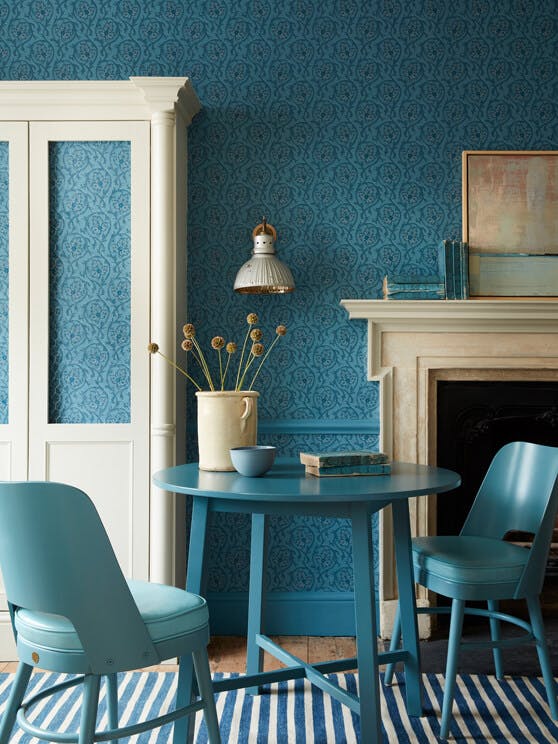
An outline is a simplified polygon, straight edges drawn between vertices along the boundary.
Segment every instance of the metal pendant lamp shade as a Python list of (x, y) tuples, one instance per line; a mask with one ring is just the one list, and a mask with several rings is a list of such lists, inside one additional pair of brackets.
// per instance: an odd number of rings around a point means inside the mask
[(260, 225), (255, 227), (252, 233), (254, 244), (251, 258), (241, 267), (237, 274), (234, 285), (234, 290), (239, 293), (248, 294), (271, 294), (292, 292), (295, 287), (293, 276), (289, 268), (277, 258), (275, 250), (276, 231), (274, 227), (266, 222), (265, 217)]

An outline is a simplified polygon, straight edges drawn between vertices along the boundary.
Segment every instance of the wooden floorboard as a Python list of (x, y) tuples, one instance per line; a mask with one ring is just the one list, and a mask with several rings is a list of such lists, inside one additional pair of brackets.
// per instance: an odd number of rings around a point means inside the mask
[[(353, 658), (356, 654), (355, 639), (350, 637), (275, 636), (271, 638), (288, 651), (307, 663), (344, 658)], [(216, 636), (211, 639), (208, 649), (211, 671), (224, 673), (237, 672), (244, 672), (246, 663), (246, 638), (241, 636)], [(264, 654), (264, 671), (284, 666), (268, 654)], [(147, 668), (151, 671), (176, 672), (177, 664), (163, 664)], [(0, 673), (12, 673), (16, 670), (17, 662), (0, 662)]]

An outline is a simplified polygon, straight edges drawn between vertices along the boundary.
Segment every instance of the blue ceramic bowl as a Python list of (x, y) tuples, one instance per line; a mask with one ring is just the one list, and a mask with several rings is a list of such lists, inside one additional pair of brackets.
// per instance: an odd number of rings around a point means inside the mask
[(270, 469), (274, 462), (276, 454), (276, 447), (272, 446), (257, 445), (253, 446), (239, 447), (230, 449), (230, 456), (234, 467), (240, 474), (250, 477), (256, 477), (262, 475)]

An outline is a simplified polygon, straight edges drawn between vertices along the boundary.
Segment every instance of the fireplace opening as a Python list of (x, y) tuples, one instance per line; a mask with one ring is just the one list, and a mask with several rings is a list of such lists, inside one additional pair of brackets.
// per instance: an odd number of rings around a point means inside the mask
[[(441, 381), (437, 382), (437, 465), (458, 471), (463, 479), (460, 488), (438, 499), (436, 520), (438, 534), (458, 534), (490, 463), (497, 450), (508, 442), (520, 440), (558, 447), (558, 381)], [(555, 528), (552, 548), (547, 567), (545, 586), (550, 582), (558, 588), (558, 528)], [(529, 543), (530, 536), (525, 533), (514, 533), (506, 537), (516, 542)]]

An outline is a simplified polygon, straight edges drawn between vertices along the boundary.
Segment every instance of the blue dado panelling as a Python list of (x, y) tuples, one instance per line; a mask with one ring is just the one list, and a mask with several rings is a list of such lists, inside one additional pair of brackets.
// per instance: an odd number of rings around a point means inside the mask
[(9, 327), (8, 322), (9, 280), (9, 143), (3, 140), (0, 144), (0, 424), (8, 424), (9, 410), (8, 389), (9, 385), (8, 362)]
[[(323, 0), (216, 0), (188, 3), (177, 0), (79, 0), (25, 0), (1, 5), (0, 76), (9, 79), (58, 78), (116, 79), (136, 75), (189, 75), (204, 106), (189, 130), (188, 314), (205, 346), (214, 334), (237, 337), (248, 311), (258, 312), (264, 330), (285, 322), (289, 331), (259, 379), (261, 417), (267, 421), (332, 420), (332, 432), (262, 430), (262, 440), (277, 442), (283, 455), (308, 448), (376, 445), (378, 420), (377, 386), (367, 381), (365, 324), (348, 320), (339, 299), (378, 297), (385, 273), (435, 271), (437, 242), (461, 236), (461, 151), (465, 149), (558, 149), (557, 83), (558, 29), (555, 0)], [(349, 586), (344, 526), (295, 521), (273, 526), (270, 580), (278, 595), (298, 594), (300, 598), (325, 592), (338, 607)], [(278, 229), (278, 253), (292, 269), (298, 287), (292, 296), (240, 298), (231, 292), (235, 273), (251, 252), (250, 232), (264, 215)], [(211, 587), (224, 602), (236, 602), (246, 579), (246, 530), (241, 521), (218, 523), (212, 535)], [(337, 422), (371, 419), (371, 433), (339, 433)], [(194, 432), (190, 429), (188, 459), (196, 458)], [(335, 563), (331, 576), (320, 562)], [(341, 628), (331, 613), (331, 630)], [(307, 550), (304, 566), (299, 557)]]
[(49, 317), (49, 423), (126, 423), (130, 421), (130, 269), (131, 247), (130, 228), (130, 142), (101, 142), (49, 142), (49, 270), (50, 274)]

